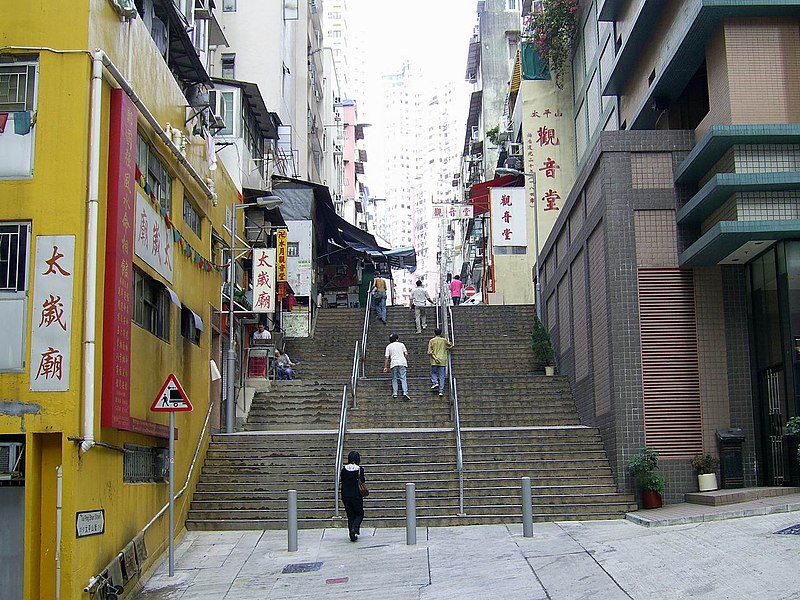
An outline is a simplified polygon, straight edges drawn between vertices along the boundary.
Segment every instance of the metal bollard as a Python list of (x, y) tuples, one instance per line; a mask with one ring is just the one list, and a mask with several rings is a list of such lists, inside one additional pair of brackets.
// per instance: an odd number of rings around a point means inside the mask
[(406, 483), (406, 531), (407, 545), (416, 545), (416, 510), (415, 487), (415, 483)]
[(522, 477), (522, 501), (523, 523), (523, 537), (533, 537), (532, 495), (531, 482), (530, 477)]
[(288, 490), (288, 522), (287, 526), (288, 534), (288, 552), (296, 552), (298, 549), (298, 536), (297, 513), (297, 490)]

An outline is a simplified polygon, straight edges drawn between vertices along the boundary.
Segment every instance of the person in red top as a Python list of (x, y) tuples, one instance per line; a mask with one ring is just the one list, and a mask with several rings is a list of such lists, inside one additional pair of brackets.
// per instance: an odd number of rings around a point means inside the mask
[(454, 306), (458, 306), (461, 300), (462, 294), (463, 283), (460, 279), (460, 275), (455, 275), (450, 284), (450, 290), (452, 301)]

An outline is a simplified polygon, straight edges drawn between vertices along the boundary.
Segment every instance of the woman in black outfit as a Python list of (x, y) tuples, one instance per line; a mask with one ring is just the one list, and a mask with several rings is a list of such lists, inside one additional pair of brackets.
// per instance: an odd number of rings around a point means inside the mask
[(358, 480), (365, 482), (364, 470), (360, 465), (360, 454), (356, 451), (350, 451), (347, 459), (349, 463), (342, 467), (340, 477), (342, 498), (348, 519), (349, 538), (354, 543), (360, 533), (360, 526), (364, 517), (363, 500), (359, 490)]

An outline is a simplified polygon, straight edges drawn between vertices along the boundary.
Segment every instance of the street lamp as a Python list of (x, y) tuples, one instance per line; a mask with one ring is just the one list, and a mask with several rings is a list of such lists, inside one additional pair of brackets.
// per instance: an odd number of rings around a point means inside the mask
[(283, 199), (274, 195), (256, 197), (253, 203), (232, 204), (229, 222), (229, 230), (231, 234), (230, 261), (228, 271), (228, 313), (229, 345), (227, 357), (226, 404), (226, 433), (234, 433), (235, 407), (235, 380), (235, 370), (236, 354), (234, 348), (234, 297), (235, 275), (235, 255), (237, 235), (236, 230), (236, 210), (255, 206), (272, 209), (283, 203)]
[(541, 293), (539, 252), (538, 201), (536, 198), (536, 173), (528, 173), (512, 168), (499, 167), (494, 170), (495, 174), (532, 177), (532, 186), (534, 197), (534, 233), (535, 255), (535, 308), (537, 317), (541, 322), (542, 318)]

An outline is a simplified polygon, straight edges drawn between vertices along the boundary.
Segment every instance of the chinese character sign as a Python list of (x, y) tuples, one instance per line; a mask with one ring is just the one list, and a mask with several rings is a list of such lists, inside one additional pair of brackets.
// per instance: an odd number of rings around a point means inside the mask
[[(543, 247), (561, 211), (575, 181), (574, 119), (571, 110), (572, 104), (571, 89), (560, 90), (550, 81), (524, 81), (519, 94), (523, 101), (523, 141), (525, 148), (525, 171), (536, 175), (526, 177), (527, 200), (531, 213), (531, 229), (538, 222), (538, 235), (539, 251)], [(535, 220), (532, 211), (536, 211)]]
[(72, 314), (74, 279), (75, 236), (37, 236), (36, 241), (31, 328), (30, 391), (69, 391), (71, 340), (73, 329)]
[(257, 313), (270, 313), (275, 311), (276, 271), (276, 248), (256, 248), (253, 252), (253, 311)]
[(432, 204), (432, 217), (435, 219), (441, 218), (454, 219), (473, 219), (473, 205), (449, 204)]
[(276, 254), (277, 268), (277, 280), (280, 282), (286, 282), (288, 273), (287, 261), (288, 241), (288, 231), (285, 229), (278, 229), (277, 232)]
[(133, 421), (130, 414), (131, 325), (133, 308), (133, 272), (136, 195), (135, 173), (136, 167), (137, 109), (122, 89), (116, 89), (111, 92), (109, 135), (107, 215), (106, 222), (105, 265), (103, 285), (102, 370), (101, 425), (130, 431)]
[(491, 207), (491, 227), (492, 243), (493, 247), (504, 246), (514, 246), (527, 247), (526, 199), (525, 188), (521, 187), (493, 187), (489, 188)]
[(172, 246), (165, 221), (148, 200), (139, 193), (137, 193), (133, 227), (135, 254), (141, 258), (168, 281), (173, 282)]

